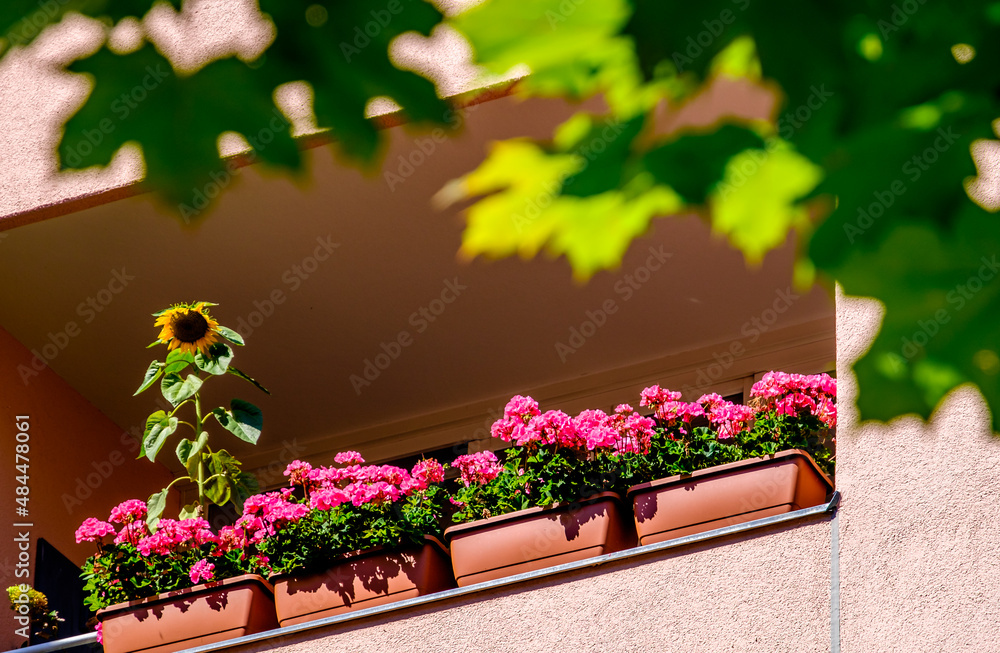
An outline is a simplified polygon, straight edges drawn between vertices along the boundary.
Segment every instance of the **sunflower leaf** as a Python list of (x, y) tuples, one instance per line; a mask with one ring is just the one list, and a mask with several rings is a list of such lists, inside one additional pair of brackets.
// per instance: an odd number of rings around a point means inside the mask
[(244, 340), (241, 335), (237, 332), (221, 325), (219, 325), (214, 328), (217, 332), (232, 343), (241, 346), (245, 344)]
[(197, 439), (193, 441), (186, 438), (181, 439), (176, 448), (176, 452), (179, 462), (186, 467), (191, 459), (199, 453), (207, 442), (208, 438), (208, 432), (202, 431)]
[(212, 412), (223, 427), (241, 439), (255, 445), (260, 436), (263, 423), (262, 411), (254, 405), (242, 400), (234, 399), (231, 403), (232, 411), (221, 408), (215, 408)]
[(223, 343), (215, 343), (209, 346), (207, 353), (200, 350), (194, 355), (194, 361), (198, 368), (203, 371), (215, 375), (224, 375), (227, 371), (230, 363), (233, 357), (233, 353), (230, 347)]
[(178, 373), (190, 365), (194, 364), (195, 360), (193, 355), (180, 349), (176, 349), (168, 353), (165, 363), (166, 367), (163, 370), (165, 374)]
[(237, 368), (230, 366), (227, 371), (227, 372), (247, 381), (269, 396), (271, 394), (267, 388), (251, 377)]
[(183, 507), (180, 511), (178, 517), (181, 520), (193, 518), (197, 517), (200, 506), (197, 502), (193, 502)]
[(235, 479), (233, 485), (234, 495), (231, 499), (241, 514), (243, 511), (243, 505), (246, 499), (260, 491), (260, 486), (256, 478), (253, 474), (241, 470)]
[(151, 462), (155, 462), (156, 457), (168, 437), (176, 431), (179, 422), (178, 418), (166, 415), (163, 410), (155, 412), (148, 418), (142, 444), (142, 452)]
[(229, 479), (225, 477), (217, 477), (212, 479), (205, 484), (205, 494), (210, 501), (220, 506), (225, 505), (229, 500), (231, 496), (231, 485)]
[(146, 455), (145, 448), (145, 443), (146, 437), (154, 426), (167, 417), (164, 410), (158, 410), (151, 414), (147, 418), (142, 440), (140, 442), (140, 451), (136, 459), (141, 459)]
[(160, 518), (166, 506), (166, 499), (168, 490), (165, 487), (164, 489), (151, 495), (147, 501), (147, 510), (146, 523), (149, 528), (150, 532), (155, 532), (157, 526)]
[(161, 391), (164, 397), (175, 407), (198, 392), (202, 384), (202, 379), (193, 374), (189, 374), (186, 379), (175, 373), (166, 373), (161, 383)]
[(133, 396), (135, 396), (143, 392), (151, 386), (161, 375), (165, 364), (159, 361), (153, 361), (149, 366), (144, 376), (143, 382)]
[(225, 450), (223, 449), (208, 456), (208, 470), (212, 476), (219, 475), (206, 483), (204, 490), (207, 497), (214, 503), (221, 506), (229, 502), (232, 495), (233, 483), (241, 473), (240, 463)]

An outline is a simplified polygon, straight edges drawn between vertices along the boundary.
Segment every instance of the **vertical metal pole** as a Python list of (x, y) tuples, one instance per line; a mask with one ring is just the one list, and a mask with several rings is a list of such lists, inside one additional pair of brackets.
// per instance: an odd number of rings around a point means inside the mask
[(839, 508), (833, 512), (831, 527), (831, 590), (830, 594), (831, 608), (831, 653), (840, 653), (841, 649), (840, 642), (840, 629), (841, 623), (840, 596), (839, 529)]

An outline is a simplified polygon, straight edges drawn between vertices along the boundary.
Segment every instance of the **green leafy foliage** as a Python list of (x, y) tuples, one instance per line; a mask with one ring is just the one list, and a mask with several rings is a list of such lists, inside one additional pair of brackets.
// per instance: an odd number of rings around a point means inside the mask
[(151, 495), (147, 501), (147, 513), (146, 522), (151, 531), (155, 529), (166, 506), (166, 501), (169, 488), (166, 488)]
[(221, 325), (219, 325), (216, 329), (219, 333), (231, 343), (242, 346), (245, 344), (244, 340), (240, 334), (234, 330), (228, 328)]
[(146, 181), (184, 218), (195, 214), (206, 186), (216, 178), (229, 174), (218, 152), (217, 141), (222, 132), (233, 131), (246, 136), (250, 142), (259, 144), (253, 151), (263, 162), (294, 171), (300, 167), (300, 152), (290, 133), (290, 123), (276, 110), (271, 99), (272, 86), (245, 63), (232, 57), (210, 63), (193, 75), (178, 74), (167, 59), (147, 45), (134, 52), (122, 56), (105, 49), (68, 67), (71, 71), (88, 74), (95, 85), (84, 106), (67, 121), (59, 149), (60, 166), (65, 169), (107, 164), (123, 144), (132, 141), (140, 143), (146, 164)]
[(212, 556), (214, 547), (210, 544), (196, 545), (192, 542), (167, 555), (143, 556), (131, 541), (118, 544), (106, 544), (100, 547), (99, 552), (86, 560), (82, 568), (85, 596), (84, 603), (93, 612), (113, 604), (147, 598), (156, 594), (180, 590), (193, 586), (189, 573), (192, 566), (201, 559), (208, 559), (214, 566), (214, 578), (229, 578), (245, 573), (260, 573), (264, 571), (255, 557), (243, 556), (241, 551), (232, 551)]
[(684, 204), (672, 189), (656, 185), (651, 175), (631, 155), (630, 144), (641, 128), (641, 121), (617, 122), (605, 118), (582, 115), (564, 125), (552, 143), (544, 146), (519, 140), (497, 144), (487, 161), (477, 170), (454, 183), (442, 194), (445, 200), (489, 194), (468, 211), (469, 226), (463, 241), (463, 252), (468, 258), (481, 254), (497, 257), (517, 252), (531, 257), (544, 247), (553, 255), (565, 255), (580, 278), (587, 278), (597, 270), (617, 265), (631, 240), (646, 230), (652, 217), (679, 210)]
[[(270, 559), (276, 573), (323, 571), (344, 554), (379, 546), (394, 549), (415, 544), (422, 547), (426, 535), (441, 536), (446, 511), (447, 493), (442, 486), (433, 485), (424, 490), (413, 493), (396, 501), (371, 502), (356, 506), (346, 503), (327, 510), (312, 510), (302, 519), (287, 525), (265, 540), (261, 548)], [(382, 570), (378, 573), (391, 574), (391, 570)], [(376, 579), (362, 579), (368, 583)]]
[(208, 347), (206, 352), (199, 351), (194, 354), (194, 360), (199, 370), (214, 375), (222, 375), (227, 373), (229, 365), (233, 358), (233, 353), (230, 347), (222, 343), (214, 343)]
[(275, 24), (278, 34), (263, 59), (259, 74), (272, 88), (287, 82), (306, 80), (312, 87), (314, 95), (313, 107), (318, 127), (329, 128), (345, 153), (363, 162), (371, 161), (377, 154), (379, 137), (375, 127), (364, 115), (369, 100), (384, 95), (396, 101), (412, 121), (445, 124), (448, 107), (437, 95), (433, 83), (425, 77), (396, 67), (389, 58), (388, 49), (392, 40), (408, 31), (428, 36), (444, 16), (427, 0), (398, 0), (379, 7), (368, 3), (335, 3), (328, 0), (305, 8), (303, 4), (281, 0), (261, 0), (260, 8)]
[(770, 150), (747, 149), (729, 159), (722, 182), (713, 190), (709, 202), (714, 230), (727, 236), (733, 245), (743, 251), (748, 263), (759, 263), (767, 252), (783, 244), (790, 229), (798, 228), (804, 231), (809, 229), (808, 209), (797, 202), (813, 190), (822, 177), (823, 170), (795, 151), (786, 148)]
[(146, 456), (152, 463), (169, 436), (175, 432), (178, 426), (178, 419), (166, 413), (162, 410), (158, 410), (149, 416), (146, 423), (139, 458)]
[(199, 454), (206, 444), (208, 439), (208, 431), (202, 431), (196, 440), (193, 441), (183, 437), (178, 443), (176, 449), (176, 454), (179, 462), (186, 467), (187, 467), (194, 457)]
[(476, 62), (497, 74), (504, 74), (515, 66), (528, 65), (532, 73), (521, 82), (530, 91), (541, 95), (583, 98), (602, 91), (624, 113), (634, 113), (655, 99), (656, 94), (645, 86), (628, 38), (618, 33), (630, 14), (626, 0), (591, 0), (579, 3), (568, 3), (561, 0), (493, 0), (475, 6), (451, 19), (450, 24), (467, 37), (472, 45)]
[(671, 187), (689, 204), (698, 204), (705, 201), (707, 191), (713, 188), (723, 178), (728, 161), (737, 154), (746, 150), (755, 150), (765, 146), (761, 137), (750, 129), (732, 124), (724, 124), (714, 131), (706, 133), (688, 132), (680, 134), (678, 138), (651, 149), (643, 156), (642, 164), (656, 179)]
[(234, 399), (231, 403), (231, 410), (217, 408), (212, 411), (218, 421), (224, 428), (243, 440), (255, 444), (260, 435), (263, 424), (263, 417), (261, 411), (254, 405), (239, 399)]
[(191, 373), (185, 378), (175, 373), (169, 373), (164, 375), (161, 384), (161, 390), (164, 397), (175, 407), (196, 394), (202, 385), (202, 379)]
[(228, 503), (231, 497), (233, 484), (241, 472), (240, 468), (241, 464), (224, 449), (207, 456), (207, 469), (211, 476), (205, 481), (205, 493), (209, 500), (217, 505), (224, 505)]
[[(328, 129), (344, 153), (365, 164), (376, 158), (381, 136), (365, 114), (370, 99), (386, 96), (396, 101), (413, 121), (447, 125), (448, 105), (438, 97), (432, 81), (413, 72), (395, 67), (388, 56), (389, 43), (399, 35), (411, 31), (428, 36), (444, 17), (427, 1), (389, 2), (383, 9), (356, 3), (321, 3), (309, 5), (264, 0), (260, 8), (275, 24), (277, 36), (264, 57), (248, 64), (233, 57), (211, 62), (194, 73), (181, 73), (149, 45), (123, 56), (104, 49), (71, 65), (68, 70), (89, 75), (95, 85), (85, 105), (68, 120), (58, 149), (61, 169), (108, 165), (116, 152), (128, 141), (140, 144), (146, 165), (145, 183), (186, 221), (201, 215), (221, 186), (227, 185), (233, 170), (220, 158), (217, 144), (220, 134), (233, 131), (245, 137), (259, 161), (293, 173), (301, 171), (301, 157), (286, 117), (277, 109), (272, 98), (277, 87), (288, 82), (305, 81), (312, 85), (314, 113), (319, 127)], [(80, 10), (117, 21), (128, 15), (142, 16), (152, 3), (147, 0), (80, 5)], [(243, 344), (233, 331), (223, 335), (237, 344)]]
[[(928, 219), (900, 225), (884, 237), (876, 250), (856, 250), (834, 270), (847, 293), (884, 298), (885, 316), (878, 336), (854, 368), (861, 381), (858, 404), (863, 416), (885, 421), (908, 412), (927, 417), (946, 395), (960, 385), (972, 383), (978, 387), (991, 407), (1000, 406), (1000, 363), (998, 343), (1000, 325), (995, 318), (994, 309), (1000, 299), (1000, 283), (997, 278), (1000, 267), (1000, 232), (995, 225), (997, 218), (970, 204), (960, 214), (950, 233), (943, 233)], [(993, 409), (993, 431), (1000, 431), (1000, 410)], [(877, 264), (878, 275), (868, 273)], [(899, 292), (895, 287), (907, 288), (907, 292)]]
[(162, 375), (165, 363), (158, 361), (152, 361), (146, 372), (142, 383), (133, 396), (135, 396), (143, 392), (150, 387)]
[(514, 446), (504, 450), (503, 470), (492, 481), (482, 484), (459, 485), (454, 492), (454, 497), (460, 508), (451, 515), (454, 523), (464, 523), (538, 506), (547, 507), (556, 504), (571, 504), (600, 492), (614, 489), (613, 477), (606, 473), (609, 466), (606, 457), (597, 455), (591, 456), (573, 450), (530, 446)]
[(226, 372), (231, 374), (248, 382), (258, 389), (266, 394), (270, 395), (270, 391), (253, 378), (235, 367), (228, 366)]
[[(661, 86), (664, 101), (682, 102), (710, 86), (719, 74), (742, 74), (775, 90), (777, 100), (765, 147), (737, 143), (754, 137), (723, 122), (688, 137), (659, 139), (650, 136), (656, 117), (645, 107), (645, 130), (630, 143), (630, 156), (606, 158), (600, 177), (609, 184), (630, 174), (636, 155), (656, 181), (645, 192), (668, 187), (690, 205), (705, 204), (703, 215), (754, 263), (786, 240), (790, 230), (810, 240), (799, 270), (815, 270), (821, 279), (840, 281), (848, 293), (876, 297), (887, 306), (881, 335), (857, 367), (862, 418), (884, 419), (911, 412), (927, 418), (946, 393), (966, 382), (980, 387), (996, 415), (1000, 414), (1000, 396), (996, 390), (997, 349), (992, 343), (991, 286), (969, 298), (960, 294), (995, 252), (999, 227), (965, 196), (965, 181), (976, 174), (969, 147), (978, 139), (995, 138), (990, 125), (998, 113), (1000, 29), (988, 2), (965, 3), (960, 7), (926, 4), (905, 12), (898, 3), (711, 2), (690, 10), (648, 0), (634, 0), (632, 13), (620, 32), (633, 40), (638, 67), (646, 80), (676, 79)], [(469, 225), (463, 248), (469, 253), (533, 255), (538, 249), (539, 233), (525, 230), (490, 239), (516, 214), (515, 201), (499, 202), (496, 197), (525, 187), (515, 158), (502, 159), (505, 148), (499, 143), (479, 171), (506, 182), (507, 192), (469, 185), (466, 196), (490, 193), (468, 209)], [(489, 48), (479, 58), (530, 62), (538, 55), (501, 24), (456, 20), (476, 43), (505, 43), (502, 56)], [(546, 211), (544, 237), (551, 240), (588, 209), (580, 205), (572, 215)], [(564, 151), (522, 141), (516, 146), (525, 152), (537, 147), (531, 170), (543, 170)], [(586, 257), (567, 257), (578, 276), (586, 276), (601, 267)], [(581, 31), (577, 48), (600, 48), (600, 40)], [(596, 92), (596, 71), (584, 82), (573, 79), (572, 86)], [(564, 188), (551, 192), (550, 207), (559, 207), (568, 191)], [(547, 70), (559, 72), (558, 52), (548, 52)], [(611, 226), (626, 245), (633, 237), (623, 225)], [(609, 102), (612, 116), (636, 119)], [(587, 205), (596, 206), (603, 197), (585, 194)], [(533, 27), (519, 26), (519, 31), (544, 30), (540, 19)], [(934, 244), (914, 257), (917, 242)], [(541, 92), (528, 84), (526, 93)]]

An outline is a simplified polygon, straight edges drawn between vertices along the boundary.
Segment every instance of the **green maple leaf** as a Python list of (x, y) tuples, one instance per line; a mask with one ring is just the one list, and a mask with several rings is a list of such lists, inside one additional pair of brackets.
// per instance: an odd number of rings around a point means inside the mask
[(771, 150), (748, 150), (734, 157), (727, 163), (723, 182), (714, 190), (711, 200), (713, 230), (727, 236), (734, 246), (741, 250), (750, 264), (759, 264), (767, 252), (783, 244), (790, 228), (805, 229), (809, 223), (807, 209), (798, 204), (798, 200), (812, 191), (822, 177), (822, 169), (797, 152), (787, 148)]
[(942, 233), (930, 220), (899, 226), (873, 251), (855, 250), (835, 272), (847, 294), (880, 298), (885, 306), (885, 315), (878, 335), (865, 355), (855, 365), (859, 386), (858, 405), (862, 419), (886, 420), (911, 412), (927, 419), (947, 394), (964, 383), (976, 383), (992, 409), (993, 431), (1000, 431), (1000, 297), (1000, 226), (996, 218), (967, 200), (950, 233)]
[(300, 152), (290, 133), (289, 124), (271, 101), (271, 91), (247, 64), (233, 58), (211, 62), (192, 76), (177, 75), (166, 59), (148, 45), (128, 55), (118, 55), (105, 50), (69, 66), (72, 71), (91, 75), (95, 86), (83, 107), (67, 121), (59, 147), (60, 166), (65, 169), (107, 164), (122, 145), (132, 140), (142, 146), (146, 167), (146, 182), (181, 213), (203, 208), (198, 199), (212, 197), (211, 187), (226, 187), (233, 177), (218, 154), (217, 141), (222, 132), (235, 131), (248, 138), (257, 156), (269, 164), (296, 171), (300, 165)]
[(263, 57), (260, 72), (274, 86), (287, 82), (304, 80), (312, 86), (314, 97), (313, 107), (318, 127), (328, 129), (346, 153), (364, 163), (376, 156), (380, 140), (375, 125), (364, 116), (370, 99), (383, 96), (390, 98), (400, 105), (411, 121), (446, 125), (451, 114), (447, 103), (438, 97), (433, 83), (419, 74), (396, 67), (389, 58), (389, 44), (400, 35), (411, 31), (426, 36), (444, 19), (439, 10), (424, 0), (393, 0), (384, 5), (350, 2), (324, 2), (305, 8), (300, 4), (279, 0), (261, 0), (261, 9), (274, 21), (278, 36)]

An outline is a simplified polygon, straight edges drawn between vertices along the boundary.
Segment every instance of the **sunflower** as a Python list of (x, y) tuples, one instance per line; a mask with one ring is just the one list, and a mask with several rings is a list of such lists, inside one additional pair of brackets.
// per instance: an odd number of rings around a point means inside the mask
[(209, 315), (207, 307), (215, 304), (207, 302), (200, 302), (193, 304), (179, 304), (154, 315), (157, 317), (154, 326), (163, 327), (158, 337), (158, 342), (168, 345), (169, 350), (180, 348), (182, 352), (191, 353), (198, 351), (207, 352), (210, 345), (219, 341), (218, 322)]

